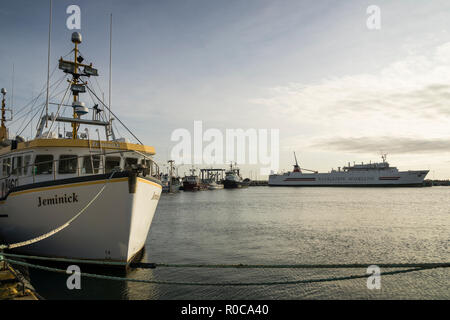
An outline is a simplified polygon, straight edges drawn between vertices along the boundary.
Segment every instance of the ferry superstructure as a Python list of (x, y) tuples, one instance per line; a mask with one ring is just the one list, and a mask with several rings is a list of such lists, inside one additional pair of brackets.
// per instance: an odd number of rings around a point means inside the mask
[[(88, 79), (99, 74), (92, 66), (82, 63), (83, 59), (79, 53), (78, 46), (81, 42), (81, 34), (74, 32), (71, 39), (75, 46), (73, 60), (59, 59), (59, 69), (65, 72), (68, 78), (68, 87), (56, 113), (49, 116), (44, 110), (35, 138), (28, 141), (18, 135), (10, 140), (5, 123), (5, 100), (6, 90), (2, 90), (3, 96), (0, 135), (0, 197), (0, 244), (8, 244), (15, 252), (37, 256), (58, 257), (88, 260), (108, 260), (128, 263), (139, 253), (144, 246), (162, 189), (158, 166), (153, 159), (154, 147), (129, 142), (123, 138), (115, 138), (111, 117), (109, 121), (99, 104), (108, 108), (89, 86)], [(91, 112), (79, 98), (87, 89), (98, 102), (91, 109), (92, 119), (82, 118)], [(62, 117), (61, 109), (69, 91), (73, 102), (67, 106), (73, 110), (72, 117)], [(73, 128), (62, 135), (57, 133), (55, 123), (69, 124)], [(100, 131), (91, 128), (104, 128), (105, 140), (100, 139)], [(84, 125), (84, 132), (79, 127)]]
[[(319, 186), (362, 187), (401, 186), (422, 186), (425, 178), (430, 170), (418, 170), (400, 171), (395, 167), (391, 167), (386, 160), (386, 155), (382, 155), (382, 162), (350, 165), (340, 168), (327, 173), (322, 173), (312, 170), (300, 168), (294, 152), (295, 161), (294, 170), (290, 172), (279, 174), (270, 174), (268, 182), (269, 186)], [(307, 170), (309, 173), (302, 172)]]

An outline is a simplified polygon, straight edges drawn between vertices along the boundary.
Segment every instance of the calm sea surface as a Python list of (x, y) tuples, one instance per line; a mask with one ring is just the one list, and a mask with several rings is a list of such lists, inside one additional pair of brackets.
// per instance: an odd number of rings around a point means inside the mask
[[(251, 187), (247, 189), (189, 192), (162, 196), (147, 240), (143, 261), (163, 263), (236, 264), (286, 264), (367, 263), (450, 262), (450, 187), (414, 188), (313, 188)], [(366, 279), (307, 284), (235, 287), (160, 285), (88, 279), (82, 278), (82, 289), (69, 291), (66, 287), (66, 276), (37, 270), (30, 270), (31, 282), (39, 293), (47, 299), (450, 299), (450, 268), (421, 271), (404, 274), (381, 276), (381, 290), (367, 290)], [(366, 273), (366, 269), (323, 270), (261, 269), (187, 269), (159, 268), (154, 270), (132, 270), (125, 274), (116, 272), (112, 274), (133, 278), (185, 282), (264, 282), (289, 281)]]

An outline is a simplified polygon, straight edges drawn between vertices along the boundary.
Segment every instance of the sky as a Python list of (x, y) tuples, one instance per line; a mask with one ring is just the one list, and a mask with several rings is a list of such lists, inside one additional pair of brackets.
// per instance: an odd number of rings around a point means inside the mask
[[(73, 31), (80, 31), (84, 39), (80, 49), (85, 59), (99, 69), (97, 92), (108, 97), (109, 55), (109, 17), (113, 14), (112, 79), (111, 108), (145, 144), (154, 146), (161, 165), (171, 157), (170, 152), (176, 143), (170, 139), (175, 129), (184, 128), (192, 132), (196, 121), (202, 121), (204, 129), (279, 129), (280, 170), (292, 170), (294, 150), (302, 167), (326, 172), (350, 162), (381, 161), (380, 153), (387, 153), (389, 162), (401, 170), (430, 169), (429, 178), (450, 179), (450, 101), (450, 3), (446, 1), (377, 1), (241, 0), (93, 1), (53, 1), (51, 52), (51, 71), (56, 67), (58, 58), (67, 54), (73, 48), (69, 38)], [(41, 91), (46, 82), (49, 8), (49, 0), (2, 1), (0, 12), (0, 27), (2, 31), (0, 86), (9, 89), (8, 97), (14, 112), (18, 112)], [(81, 30), (68, 30), (66, 8), (73, 3), (81, 7)], [(366, 22), (370, 15), (366, 10), (371, 4), (380, 7), (380, 29), (368, 29)], [(10, 134), (20, 133), (31, 117), (17, 118), (10, 125)], [(259, 174), (259, 166), (240, 163), (244, 175), (254, 178)], [(37, 121), (35, 118), (21, 134), (29, 139)], [(62, 76), (56, 71), (52, 79), (57, 80)], [(119, 134), (129, 137), (119, 125)], [(14, 77), (14, 102), (11, 92)], [(189, 166), (179, 168), (182, 174)]]

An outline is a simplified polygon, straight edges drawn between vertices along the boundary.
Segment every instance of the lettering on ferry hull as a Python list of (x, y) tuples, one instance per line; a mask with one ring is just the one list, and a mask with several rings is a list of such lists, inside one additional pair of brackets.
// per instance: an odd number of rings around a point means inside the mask
[(68, 203), (73, 203), (78, 202), (78, 196), (75, 192), (70, 195), (65, 194), (62, 196), (55, 195), (54, 197), (50, 198), (46, 198), (38, 197), (38, 203), (37, 207), (52, 205), (56, 205)]

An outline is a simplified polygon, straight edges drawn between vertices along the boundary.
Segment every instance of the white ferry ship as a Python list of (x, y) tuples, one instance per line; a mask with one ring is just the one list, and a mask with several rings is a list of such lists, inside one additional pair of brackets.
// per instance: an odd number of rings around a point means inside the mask
[[(312, 170), (300, 168), (294, 152), (295, 162), (294, 171), (281, 174), (270, 174), (268, 182), (269, 186), (333, 186), (362, 187), (395, 186), (423, 186), (423, 181), (430, 170), (404, 171), (400, 171), (395, 167), (391, 167), (386, 160), (386, 155), (382, 155), (382, 162), (376, 163), (357, 164), (341, 167), (328, 173), (322, 173)], [(302, 172), (307, 170), (309, 173)]]
[[(159, 178), (159, 169), (152, 157), (156, 152), (153, 147), (128, 142), (122, 138), (116, 140), (112, 125), (113, 121), (99, 106), (100, 104), (109, 109), (95, 93), (88, 82), (89, 77), (99, 75), (91, 65), (84, 64), (78, 49), (82, 35), (74, 32), (71, 37), (75, 47), (71, 52), (73, 60), (59, 59), (59, 68), (66, 73), (66, 93), (61, 101), (55, 114), (47, 114), (48, 102), (41, 107), (40, 123), (35, 138), (28, 141), (19, 136), (10, 139), (5, 124), (6, 120), (5, 98), (6, 90), (2, 89), (3, 96), (1, 114), (0, 141), (0, 243), (19, 253), (38, 256), (130, 262), (143, 249), (160, 196), (162, 187)], [(91, 110), (80, 100), (79, 96), (88, 90), (93, 100)], [(61, 134), (58, 123), (69, 124), (71, 129)], [(103, 128), (104, 140), (100, 138), (101, 131), (94, 128)], [(82, 118), (92, 113), (92, 119)], [(64, 118), (64, 107), (69, 116)], [(73, 99), (68, 105), (67, 99)]]

